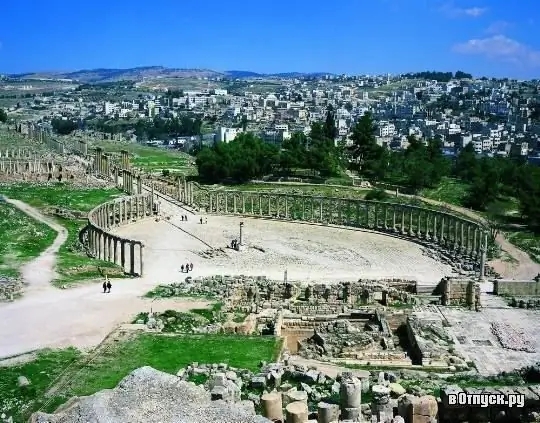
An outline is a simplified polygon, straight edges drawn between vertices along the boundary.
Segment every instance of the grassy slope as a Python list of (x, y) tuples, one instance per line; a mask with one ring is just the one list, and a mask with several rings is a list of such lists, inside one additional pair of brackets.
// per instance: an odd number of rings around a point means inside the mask
[(149, 172), (159, 172), (167, 168), (170, 172), (188, 175), (196, 174), (196, 168), (191, 163), (194, 159), (185, 153), (174, 150), (165, 149), (161, 148), (144, 146), (139, 144), (127, 143), (100, 142), (95, 145), (101, 147), (107, 152), (118, 152), (122, 150), (126, 150), (132, 153), (131, 162), (133, 166)]
[[(25, 404), (30, 405), (28, 412), (40, 409), (51, 412), (73, 395), (90, 395), (100, 390), (115, 387), (121, 379), (135, 369), (144, 366), (150, 366), (162, 371), (174, 374), (181, 368), (195, 361), (202, 363), (227, 363), (233, 366), (255, 370), (260, 360), (270, 361), (276, 358), (282, 343), (274, 337), (250, 337), (219, 335), (199, 335), (167, 336), (152, 334), (144, 334), (130, 340), (117, 343), (86, 365), (81, 364), (86, 361), (73, 362), (82, 355), (73, 349), (58, 351), (43, 351), (35, 361), (12, 367), (0, 367), (0, 411), (13, 415), (21, 410), (21, 405)], [(69, 386), (59, 387), (54, 397), (46, 401), (43, 396), (50, 387), (51, 382), (67, 368), (67, 374), (63, 381), (69, 381)], [(17, 377), (21, 375), (28, 377), (32, 384), (29, 389), (17, 388)], [(14, 421), (21, 422), (25, 421), (20, 415)]]
[[(96, 206), (122, 194), (117, 189), (72, 188), (63, 183), (57, 183), (46, 186), (37, 186), (30, 184), (19, 183), (0, 187), (0, 192), (8, 197), (20, 200), (39, 209), (57, 207), (87, 212)], [(70, 250), (70, 246), (77, 242), (79, 232), (86, 224), (86, 220), (69, 220), (61, 218), (55, 219), (68, 230), (68, 240), (61, 248), (58, 256), (57, 269), (60, 277), (56, 283), (61, 284), (71, 283), (83, 279), (93, 278), (100, 275), (96, 266), (107, 268), (112, 268), (116, 266), (108, 262), (89, 258), (84, 253)]]
[(55, 231), (50, 228), (46, 225), (36, 221), (10, 204), (0, 202), (0, 275), (13, 276), (19, 276), (19, 269), (21, 265), (36, 257), (44, 250), (51, 245), (57, 235)]

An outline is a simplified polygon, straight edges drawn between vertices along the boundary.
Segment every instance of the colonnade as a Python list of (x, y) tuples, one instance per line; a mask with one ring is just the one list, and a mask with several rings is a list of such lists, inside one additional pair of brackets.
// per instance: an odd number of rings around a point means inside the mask
[(186, 178), (182, 177), (177, 180), (175, 184), (167, 182), (157, 181), (148, 181), (147, 184), (152, 190), (161, 194), (166, 195), (175, 199), (187, 205), (194, 205), (194, 183), (186, 180)]
[(75, 142), (75, 148), (74, 146), (75, 151), (84, 157), (88, 156), (88, 143), (86, 139), (77, 139)]
[(18, 174), (31, 173), (42, 173), (53, 172), (57, 170), (58, 166), (56, 163), (42, 160), (28, 160), (21, 159), (17, 160), (0, 160), (0, 173)]
[(98, 175), (102, 175), (109, 178), (110, 172), (110, 163), (109, 156), (103, 152), (103, 148), (97, 147), (95, 150), (93, 168), (94, 166), (94, 172)]
[(129, 153), (127, 150), (121, 150), (121, 168), (124, 169), (128, 169), (130, 168), (130, 164)]
[(88, 224), (87, 229), (89, 249), (96, 258), (118, 264), (131, 276), (143, 276), (143, 252), (144, 244), (140, 241), (128, 239), (109, 233), (110, 229), (148, 217), (153, 216), (159, 212), (150, 195), (137, 195), (124, 197), (99, 205), (88, 214)]
[(376, 231), (393, 233), (434, 243), (455, 254), (468, 257), (478, 262), (480, 266), (480, 277), (484, 278), (488, 232), (481, 224), (444, 212), (408, 205), (353, 199), (253, 192), (223, 191), (209, 191), (204, 194), (201, 190), (200, 207), (206, 208), (209, 213), (236, 214), (315, 222), (323, 224), (334, 224), (369, 229)]
[(0, 151), (0, 158), (5, 159), (25, 159), (32, 158), (33, 155), (31, 151), (27, 148), (7, 148), (3, 150), (1, 148)]

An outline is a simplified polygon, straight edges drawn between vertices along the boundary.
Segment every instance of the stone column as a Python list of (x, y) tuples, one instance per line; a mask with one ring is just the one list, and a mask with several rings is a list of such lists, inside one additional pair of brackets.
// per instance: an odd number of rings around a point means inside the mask
[(233, 194), (233, 214), (236, 214), (237, 212), (237, 196), (234, 192)]
[(141, 243), (139, 243), (139, 248), (140, 266), (140, 271), (139, 276), (142, 277), (143, 275), (143, 251), (144, 245)]
[(436, 243), (438, 240), (438, 235), (437, 237), (438, 231), (437, 218), (437, 214), (434, 214), (433, 219), (433, 224), (432, 229), (433, 227), (432, 234), (432, 241)]
[(372, 396), (373, 398), (371, 404), (372, 411), (372, 415), (377, 417), (377, 421), (386, 421), (387, 417), (392, 418), (393, 412), (392, 404), (390, 404), (390, 388), (382, 385), (374, 385), (372, 388)]
[(112, 261), (112, 247), (111, 249), (112, 243), (112, 238), (109, 236), (107, 236), (107, 259), (109, 262)]
[(488, 236), (487, 232), (483, 232), (481, 235), (480, 256), (479, 282), (483, 282), (485, 278), (485, 265), (487, 258)]
[(268, 198), (268, 216), (271, 216), (271, 208), (272, 204), (271, 199), (272, 199), (271, 195), (268, 195), (267, 200)]
[(132, 241), (129, 243), (130, 247), (130, 273), (131, 275), (135, 275), (135, 242)]
[(393, 232), (397, 232), (396, 221), (396, 207), (394, 204), (392, 207), (392, 228)]
[(370, 224), (370, 205), (369, 203), (365, 203), (365, 218), (366, 222), (365, 224), (365, 228), (369, 229), (370, 227), (369, 222)]
[(440, 234), (440, 238), (439, 236), (440, 243), (443, 243), (445, 240), (445, 218), (443, 215), (441, 218)]
[(123, 270), (125, 273), (125, 247), (126, 241), (124, 240), (120, 240), (120, 263)]
[(263, 416), (272, 421), (283, 421), (283, 414), (282, 397), (281, 393), (274, 391), (275, 392), (266, 393), (262, 395), (261, 399), (261, 403), (263, 411)]
[(103, 238), (103, 234), (100, 230), (98, 233), (98, 253), (97, 255), (98, 259), (102, 259), (102, 252), (103, 248), (102, 246)]
[(321, 196), (320, 200), (319, 209), (319, 219), (320, 219), (319, 223), (324, 223), (324, 219), (323, 218), (324, 214), (323, 207), (323, 199)]
[(414, 209), (411, 207), (409, 207), (409, 226), (408, 233), (410, 236), (414, 236), (413, 223), (413, 217)]
[(259, 214), (261, 217), (263, 213), (262, 212), (262, 194), (258, 194), (258, 200)]
[(362, 389), (361, 382), (358, 378), (352, 376), (352, 374), (348, 372), (343, 372), (342, 379), (340, 386), (340, 398), (341, 420), (352, 420), (354, 421), (359, 419), (361, 415), (361, 393)]
[(422, 212), (420, 209), (416, 209), (417, 215), (417, 228), (416, 235), (419, 239), (420, 238), (422, 237), (421, 222)]
[(303, 402), (296, 401), (291, 403), (286, 406), (286, 423), (308, 423), (308, 409), (307, 405)]
[(405, 234), (406, 233), (405, 228), (405, 209), (406, 208), (402, 207), (401, 212), (401, 226), (400, 231), (401, 229), (401, 234)]
[(113, 239), (113, 260), (114, 264), (117, 264), (118, 262), (118, 248), (117, 250), (118, 239), (119, 238), (115, 237)]
[(337, 404), (333, 404), (322, 402), (320, 402), (317, 407), (318, 411), (317, 416), (317, 423), (330, 423), (337, 422), (339, 417), (339, 407)]
[(384, 224), (383, 226), (384, 230), (388, 230), (388, 205), (386, 204), (382, 207), (384, 207)]

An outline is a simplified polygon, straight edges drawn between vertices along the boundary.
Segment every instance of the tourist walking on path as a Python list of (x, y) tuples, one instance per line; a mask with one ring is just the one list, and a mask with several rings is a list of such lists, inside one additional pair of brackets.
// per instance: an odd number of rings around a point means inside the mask
[(181, 267), (181, 271), (183, 274), (184, 270), (184, 266), (182, 263)]
[(200, 224), (203, 224), (203, 219), (201, 216), (200, 220)]
[(107, 281), (107, 282), (106, 286), (108, 290), (107, 293), (110, 293), (112, 285), (110, 281)]
[(190, 263), (189, 268), (191, 272), (193, 269), (193, 263)]
[(189, 265), (190, 264), (186, 263), (185, 268), (186, 268), (186, 272), (189, 272), (190, 268), (189, 269)]
[(107, 283), (106, 279), (103, 283), (102, 288), (103, 286), (103, 293), (106, 293), (107, 287)]

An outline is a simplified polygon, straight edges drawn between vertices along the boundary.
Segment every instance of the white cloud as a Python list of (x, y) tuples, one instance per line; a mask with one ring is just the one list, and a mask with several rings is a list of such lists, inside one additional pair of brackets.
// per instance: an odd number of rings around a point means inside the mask
[(463, 16), (468, 17), (472, 17), (476, 18), (484, 14), (489, 10), (485, 7), (477, 7), (463, 8), (457, 7), (452, 3), (445, 3), (439, 10), (451, 17), (461, 17)]
[(511, 26), (512, 26), (509, 22), (505, 21), (494, 21), (485, 31), (486, 33), (491, 34), (499, 34), (499, 35), (503, 33)]
[(535, 50), (530, 47), (503, 35), (495, 35), (491, 37), (480, 39), (472, 39), (454, 46), (453, 51), (457, 53), (463, 54), (484, 56), (489, 59), (502, 61), (519, 65), (530, 67), (540, 67), (540, 51)]
[(459, 9), (457, 10), (463, 14), (473, 17), (478, 17), (484, 14), (489, 9), (485, 8), (477, 7), (472, 7), (474, 8)]

